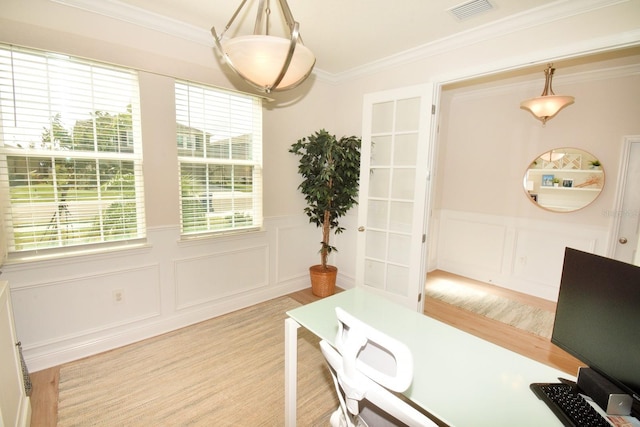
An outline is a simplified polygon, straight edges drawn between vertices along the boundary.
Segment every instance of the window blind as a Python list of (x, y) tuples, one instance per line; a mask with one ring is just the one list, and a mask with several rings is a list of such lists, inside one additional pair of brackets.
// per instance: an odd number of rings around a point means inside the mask
[(175, 88), (177, 131), (176, 137), (180, 173), (181, 228), (183, 235), (253, 229), (262, 227), (262, 114), (260, 98), (221, 90), (188, 82), (176, 81)]
[(9, 253), (137, 239), (145, 236), (140, 119), (137, 75), (134, 71), (63, 55), (9, 46), (0, 44), (0, 182), (3, 187), (5, 222)]

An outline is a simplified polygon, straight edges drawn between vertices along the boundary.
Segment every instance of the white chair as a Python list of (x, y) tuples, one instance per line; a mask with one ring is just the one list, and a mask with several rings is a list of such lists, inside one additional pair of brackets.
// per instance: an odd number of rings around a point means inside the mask
[(335, 308), (339, 323), (335, 349), (325, 340), (320, 342), (322, 352), (329, 365), (340, 403), (340, 407), (331, 415), (331, 425), (335, 427), (426, 426), (437, 426), (437, 424), (393, 392), (401, 393), (411, 385), (413, 374), (413, 357), (406, 345), (369, 326), (340, 308)]

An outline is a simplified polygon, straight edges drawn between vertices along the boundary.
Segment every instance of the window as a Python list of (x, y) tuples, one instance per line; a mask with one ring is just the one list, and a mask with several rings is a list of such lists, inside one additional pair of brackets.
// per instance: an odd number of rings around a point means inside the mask
[(181, 206), (181, 225), (183, 234), (189, 234), (254, 229), (262, 226), (262, 115), (260, 98), (183, 82), (176, 82), (175, 89), (176, 97), (177, 143), (180, 172)]
[(5, 200), (5, 223), (9, 253), (136, 239), (145, 237), (142, 177), (142, 159), (137, 74), (133, 71), (62, 55), (0, 45), (0, 182)]

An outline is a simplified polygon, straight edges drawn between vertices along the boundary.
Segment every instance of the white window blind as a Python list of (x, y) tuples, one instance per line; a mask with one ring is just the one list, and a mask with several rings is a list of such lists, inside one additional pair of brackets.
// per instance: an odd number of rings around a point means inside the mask
[(231, 92), (186, 82), (175, 82), (177, 133), (176, 138), (180, 171), (181, 228), (183, 235), (253, 229), (262, 227), (262, 115), (260, 98)]
[(145, 233), (140, 122), (137, 74), (133, 71), (63, 55), (0, 45), (0, 182), (4, 199), (5, 223), (9, 252), (20, 252), (143, 238)]

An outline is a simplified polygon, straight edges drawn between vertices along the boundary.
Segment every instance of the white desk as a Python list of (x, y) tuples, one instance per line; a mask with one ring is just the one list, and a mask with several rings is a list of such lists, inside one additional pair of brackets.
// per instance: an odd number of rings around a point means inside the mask
[(567, 375), (560, 371), (488, 342), (421, 314), (407, 309), (364, 290), (352, 289), (287, 312), (289, 318), (285, 320), (285, 426), (296, 426), (297, 327), (303, 326), (319, 337), (333, 344), (337, 330), (335, 307), (340, 307), (367, 323), (406, 344), (412, 351), (415, 362), (413, 384), (404, 394), (414, 402), (449, 425), (460, 427), (505, 426), (562, 426), (560, 422), (547, 406), (530, 391), (529, 384), (535, 382), (558, 382), (557, 377)]

